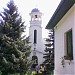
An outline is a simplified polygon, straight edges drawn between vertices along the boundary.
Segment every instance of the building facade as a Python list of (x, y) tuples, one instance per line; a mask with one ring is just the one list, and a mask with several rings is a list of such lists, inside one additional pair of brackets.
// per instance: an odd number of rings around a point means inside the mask
[(54, 28), (55, 34), (55, 42), (54, 40), (55, 48), (55, 64), (54, 75), (75, 75), (75, 0), (61, 0), (60, 4), (59, 5), (51, 19), (46, 27), (48, 29)]
[(44, 46), (43, 42), (42, 38), (43, 40), (42, 35), (42, 27), (41, 26), (42, 22), (42, 18), (40, 17), (42, 17), (42, 13), (36, 8), (35, 8), (31, 11), (30, 16), (31, 18), (30, 23), (29, 32), (30, 42), (32, 43), (30, 43), (32, 51), (31, 54), (31, 58), (35, 59), (36, 56), (36, 58), (35, 63), (38, 64), (38, 65), (43, 63), (44, 59), (43, 60)]

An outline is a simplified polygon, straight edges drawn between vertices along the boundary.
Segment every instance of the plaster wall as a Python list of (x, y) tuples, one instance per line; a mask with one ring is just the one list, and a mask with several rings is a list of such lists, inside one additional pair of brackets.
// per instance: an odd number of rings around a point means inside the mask
[[(54, 75), (75, 75), (75, 21), (74, 23), (75, 17), (75, 4), (65, 15), (54, 28), (55, 30), (55, 66)], [(64, 64), (65, 62), (64, 67), (61, 65), (62, 57), (64, 57), (65, 53), (65, 45), (66, 47), (65, 42), (65, 33), (69, 30), (72, 29), (73, 31), (73, 56), (74, 58), (71, 62), (68, 60), (64, 60)], [(70, 62), (70, 66), (69, 63), (69, 61)]]
[[(44, 44), (42, 36), (42, 32), (41, 21), (35, 20), (33, 21), (30, 22), (29, 32), (30, 40), (31, 44), (30, 42), (32, 53), (31, 51), (31, 56), (30, 57), (34, 56), (33, 55), (33, 51), (35, 47), (36, 49), (36, 55), (38, 58), (38, 64), (42, 64), (44, 60), (43, 56), (45, 47)], [(37, 43), (35, 45), (34, 42), (34, 30), (37, 30)]]

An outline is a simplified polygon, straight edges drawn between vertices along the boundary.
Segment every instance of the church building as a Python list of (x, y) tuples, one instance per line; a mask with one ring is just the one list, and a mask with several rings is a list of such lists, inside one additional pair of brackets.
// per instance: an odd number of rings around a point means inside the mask
[(42, 27), (41, 26), (42, 22), (42, 18), (40, 17), (42, 17), (42, 13), (36, 8), (35, 8), (33, 9), (32, 10), (30, 14), (29, 14), (31, 18), (30, 22), (29, 33), (30, 40), (31, 44), (30, 42), (31, 48), (31, 52), (32, 50), (31, 55), (32, 56), (30, 56), (33, 61), (34, 59), (34, 63), (39, 65), (43, 63), (44, 62), (43, 53), (44, 55), (44, 50), (45, 44), (44, 46), (43, 42), (42, 38), (43, 40), (42, 35)]

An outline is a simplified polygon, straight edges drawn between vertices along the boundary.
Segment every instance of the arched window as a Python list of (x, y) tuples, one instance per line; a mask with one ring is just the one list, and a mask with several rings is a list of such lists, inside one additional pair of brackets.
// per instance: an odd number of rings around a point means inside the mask
[(32, 68), (36, 68), (35, 67), (38, 63), (38, 57), (36, 56), (32, 56), (32, 61), (34, 61), (33, 66), (32, 64)]
[(37, 18), (37, 15), (35, 15), (35, 18)]
[(34, 30), (34, 44), (38, 43), (37, 42), (37, 30)]

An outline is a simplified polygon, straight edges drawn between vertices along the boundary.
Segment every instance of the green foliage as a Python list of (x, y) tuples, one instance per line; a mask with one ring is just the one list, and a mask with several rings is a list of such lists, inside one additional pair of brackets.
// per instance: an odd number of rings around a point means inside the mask
[(2, 34), (5, 34), (13, 39), (16, 39), (21, 37), (21, 33), (24, 32), (25, 26), (24, 27), (24, 22), (22, 22), (22, 18), (18, 13), (17, 7), (15, 6), (14, 2), (10, 1), (7, 5), (8, 8), (6, 10), (4, 7), (4, 12), (0, 13), (0, 16), (2, 17), (1, 26), (0, 30), (1, 29), (0, 31), (4, 33)]
[(48, 38), (44, 39), (46, 40), (46, 44), (45, 45), (46, 47), (44, 51), (45, 51), (45, 53), (43, 57), (45, 58), (44, 64), (45, 62), (47, 71), (51, 71), (49, 70), (53, 71), (54, 69), (54, 32), (52, 28), (49, 32)]
[(0, 17), (3, 19), (0, 21), (0, 70), (2, 73), (2, 75), (8, 75), (10, 72), (10, 74), (19, 73), (23, 75), (25, 73), (26, 73), (30, 66), (31, 62), (31, 60), (30, 62), (27, 58), (30, 54), (30, 46), (28, 45), (29, 43), (29, 37), (25, 37), (23, 36), (22, 38), (22, 34), (25, 30), (24, 22), (22, 22), (22, 18), (21, 17), (18, 13), (17, 7), (15, 5), (13, 1), (11, 1), (7, 4), (7, 8), (8, 9), (4, 8), (4, 12), (0, 13)]

